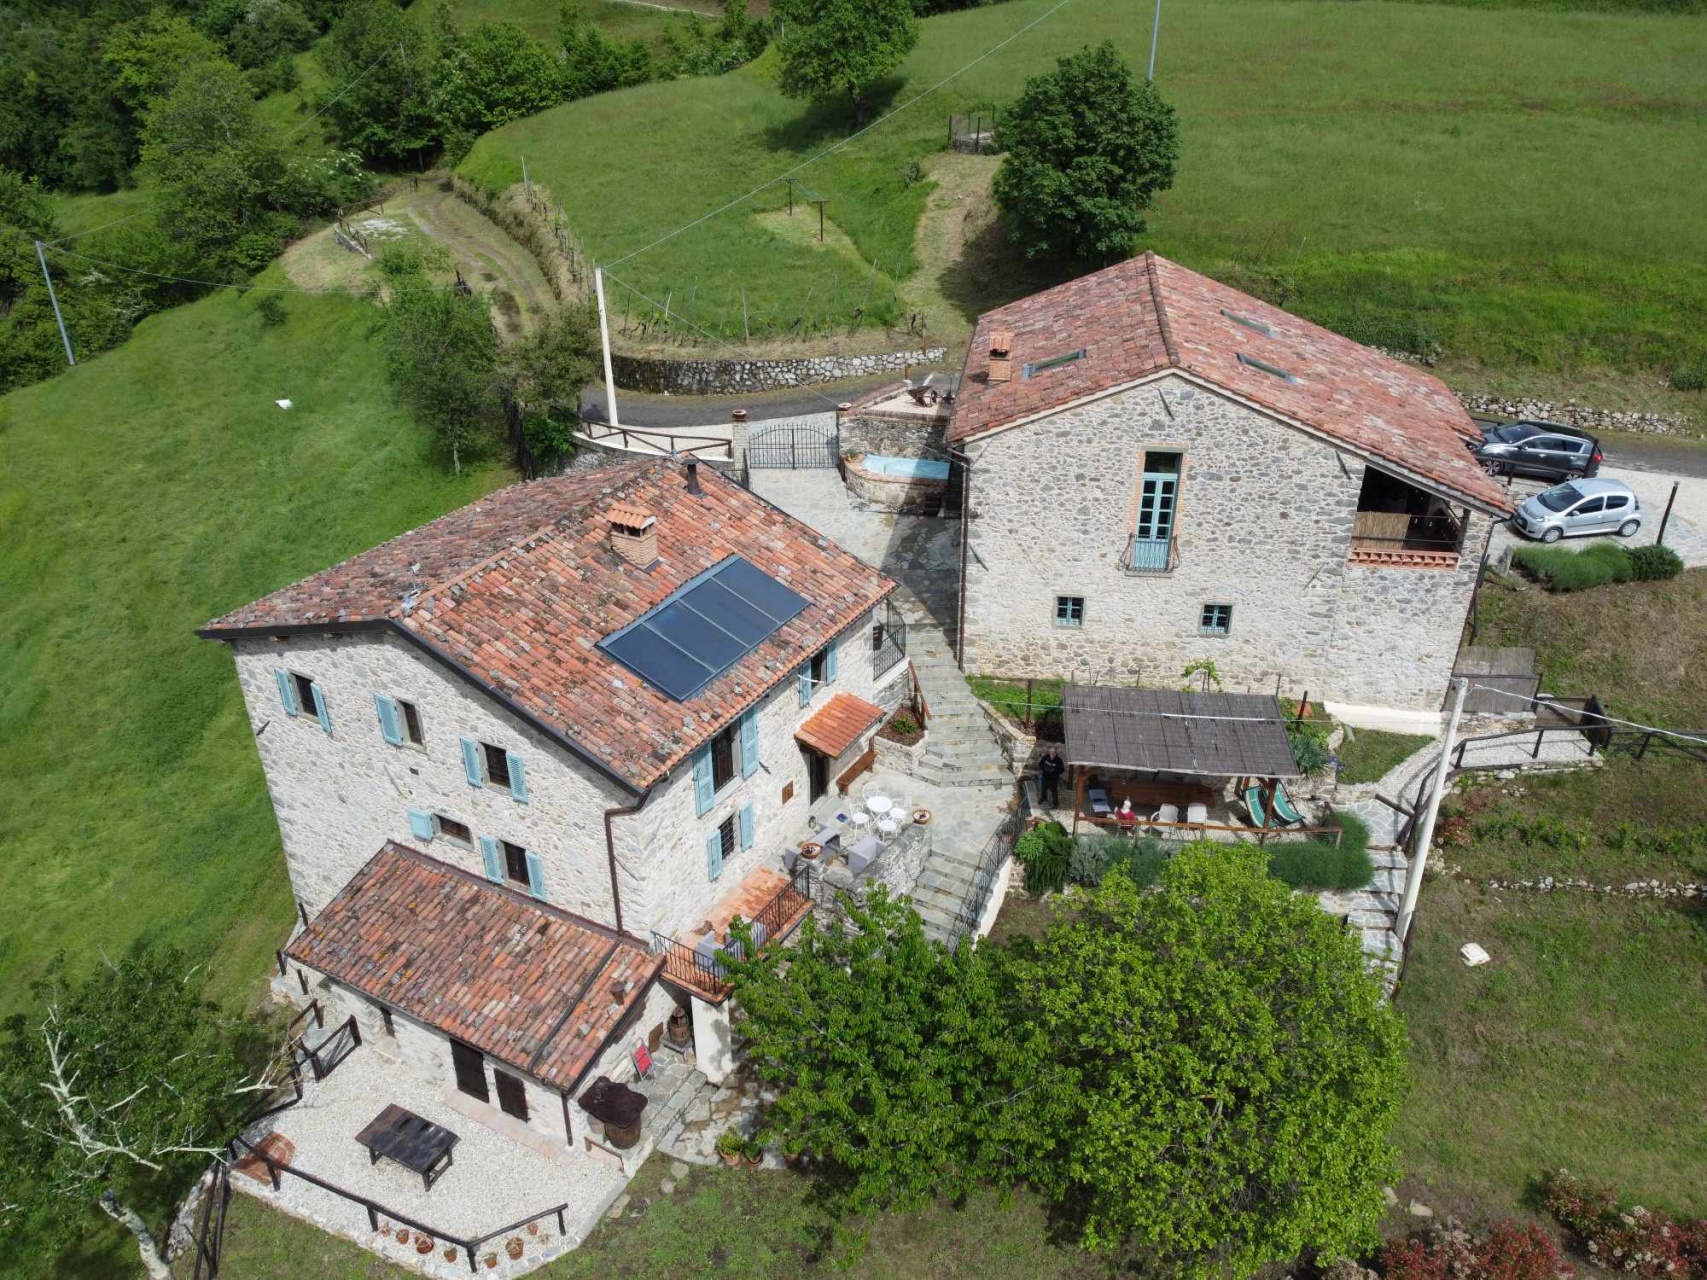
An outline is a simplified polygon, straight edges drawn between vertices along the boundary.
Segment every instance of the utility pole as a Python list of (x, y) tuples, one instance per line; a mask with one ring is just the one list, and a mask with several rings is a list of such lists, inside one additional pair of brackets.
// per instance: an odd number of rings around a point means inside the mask
[(607, 414), (610, 427), (620, 427), (614, 387), (612, 367), (611, 347), (602, 268), (595, 268), (595, 288), (599, 314), (607, 404)]
[(1656, 538), (1656, 545), (1664, 545), (1664, 539), (1673, 505), (1680, 483), (1674, 480), (1665, 508)]
[(828, 198), (820, 198), (809, 201), (818, 207), (820, 218), (820, 223), (818, 239), (821, 244), (824, 240), (824, 221), (825, 207), (828, 202)]
[(74, 367), (76, 362), (46, 261), (43, 242), (36, 240), (35, 245), (52, 307), (61, 336), (69, 366)]
[(1450, 759), (1468, 685), (1468, 678), (1460, 677), (1455, 680), (1452, 704), (1442, 742), (1441, 755), (1434, 774), (1428, 805), (1415, 838), (1401, 906), (1394, 930), (1402, 946), (1406, 942), (1419, 895), (1430, 845), (1450, 766)]
[(1152, 36), (1152, 46), (1149, 59), (1147, 80), (1153, 82), (1157, 48), (1159, 36), (1159, 28), (1161, 9), (1161, 0), (1156, 0), (1156, 4)]

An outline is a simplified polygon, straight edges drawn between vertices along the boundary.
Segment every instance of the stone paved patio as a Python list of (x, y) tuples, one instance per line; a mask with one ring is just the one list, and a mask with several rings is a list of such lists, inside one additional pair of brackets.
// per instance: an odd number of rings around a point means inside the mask
[[(480, 1273), (498, 1276), (521, 1275), (579, 1244), (628, 1182), (621, 1167), (549, 1139), (517, 1122), (508, 1134), (472, 1118), (447, 1100), (448, 1090), (436, 1088), (368, 1046), (359, 1047), (323, 1082), (307, 1084), (302, 1102), (260, 1122), (245, 1137), (258, 1144), (266, 1134), (282, 1134), (294, 1147), (290, 1165), (436, 1229), (431, 1253), (418, 1253), (416, 1230), (406, 1229), (407, 1240), (397, 1240), (398, 1223), (380, 1213), (381, 1233), (373, 1231), (364, 1207), (287, 1173), (275, 1192), (262, 1169), (259, 1180), (238, 1172), (231, 1185), (396, 1262), (434, 1277), (467, 1276), (469, 1261), (459, 1248), (451, 1260), (436, 1231), (467, 1239), (503, 1227), (530, 1212), (567, 1203), (563, 1235), (554, 1216), (491, 1241), (478, 1252), (494, 1254), (497, 1265)], [(354, 1136), (388, 1103), (396, 1103), (458, 1134), (453, 1165), (426, 1191), (419, 1176), (386, 1159), (373, 1164)], [(521, 1258), (513, 1262), (506, 1246), (519, 1241)]]

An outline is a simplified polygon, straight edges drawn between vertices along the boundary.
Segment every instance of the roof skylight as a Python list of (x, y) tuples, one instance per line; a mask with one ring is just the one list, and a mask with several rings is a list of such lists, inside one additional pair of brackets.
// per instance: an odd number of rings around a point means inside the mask
[(1088, 349), (1082, 347), (1078, 349), (1037, 362), (1028, 362), (1023, 366), (1022, 377), (1028, 379), (1036, 374), (1069, 364), (1085, 357)]
[(1238, 352), (1237, 357), (1242, 364), (1259, 370), (1290, 383), (1298, 383), (1302, 380), (1285, 370), (1258, 358), (1251, 356), (1244, 352)]
[(1242, 326), (1268, 337), (1275, 336), (1272, 328), (1265, 323), (1241, 314), (1222, 308), (1220, 313), (1226, 318)]

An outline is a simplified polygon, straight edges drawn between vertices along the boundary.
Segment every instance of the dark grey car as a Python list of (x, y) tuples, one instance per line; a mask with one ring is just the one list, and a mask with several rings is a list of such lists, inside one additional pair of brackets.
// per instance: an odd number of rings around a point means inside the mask
[(1596, 475), (1604, 457), (1595, 437), (1579, 429), (1540, 421), (1520, 421), (1501, 425), (1487, 424), (1482, 427), (1483, 441), (1471, 449), (1486, 471), (1494, 475), (1526, 475), (1555, 480), (1566, 480)]

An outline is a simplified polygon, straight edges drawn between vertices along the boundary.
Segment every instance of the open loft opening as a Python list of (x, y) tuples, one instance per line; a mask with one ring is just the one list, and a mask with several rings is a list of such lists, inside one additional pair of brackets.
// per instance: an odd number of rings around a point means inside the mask
[(1348, 560), (1355, 564), (1426, 568), (1455, 567), (1462, 550), (1468, 510), (1455, 511), (1444, 499), (1370, 465), (1364, 471), (1355, 514)]

